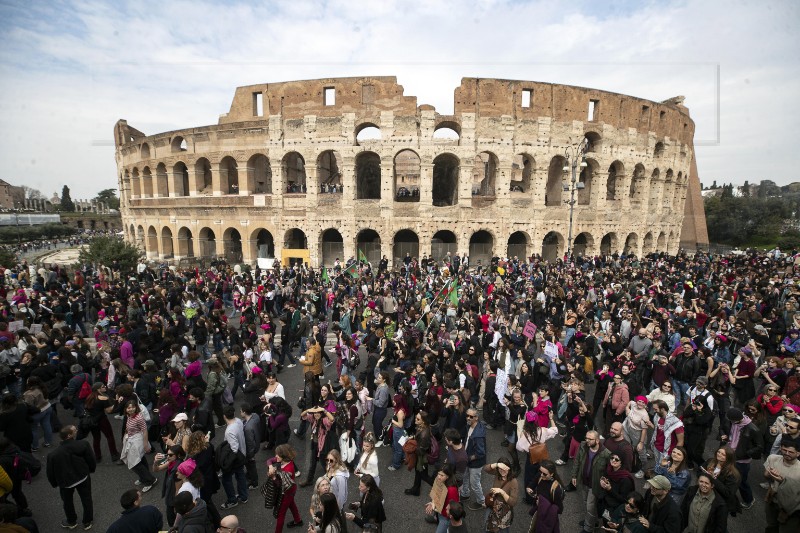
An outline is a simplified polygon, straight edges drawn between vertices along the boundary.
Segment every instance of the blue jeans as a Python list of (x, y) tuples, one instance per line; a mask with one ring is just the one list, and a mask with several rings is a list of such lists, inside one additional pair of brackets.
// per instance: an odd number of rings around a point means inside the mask
[(741, 478), (739, 488), (743, 503), (748, 506), (754, 499), (752, 491), (748, 481), (748, 477), (751, 466), (751, 463), (736, 462), (735, 465), (740, 474)]
[(392, 457), (392, 466), (397, 469), (398, 469), (402, 466), (404, 457), (404, 453), (402, 447), (399, 443), (400, 438), (405, 437), (405, 430), (401, 429), (396, 426), (393, 426), (392, 447), (393, 452)]
[(563, 345), (564, 346), (566, 347), (571, 339), (576, 333), (576, 329), (573, 327), (567, 327), (565, 331), (565, 337)]
[(688, 398), (688, 391), (691, 386), (687, 383), (682, 381), (674, 380), (672, 382), (673, 387), (673, 391), (676, 397), (676, 407), (683, 405)]
[(231, 391), (231, 393), (234, 399), (239, 388), (244, 388), (245, 381), (244, 378), (244, 372), (241, 370), (233, 370), (233, 376), (234, 382)]
[(204, 361), (208, 359), (211, 355), (211, 351), (208, 345), (208, 341), (204, 344), (198, 344), (196, 345), (196, 349), (202, 356), (202, 360)]
[(450, 522), (449, 518), (444, 517), (442, 514), (439, 514), (438, 523), (436, 530), (436, 533), (447, 533), (449, 529)]
[(481, 504), (485, 503), (484, 494), (481, 484), (482, 467), (469, 468), (468, 467), (459, 492), (462, 500), (470, 496), (470, 489), (474, 497), (476, 502)]
[(227, 473), (223, 473), (222, 480), (222, 484), (227, 497), (227, 503), (232, 503), (236, 502), (237, 496), (237, 491), (234, 490), (233, 481), (233, 477), (235, 476), (237, 484), (238, 494), (238, 499), (245, 502), (248, 498), (248, 488), (246, 475), (244, 466), (240, 466)]
[(381, 438), (382, 434), (382, 425), (387, 413), (388, 409), (387, 407), (378, 407), (374, 406), (373, 409), (372, 424), (373, 422), (373, 432), (376, 438)]
[(31, 416), (32, 422), (33, 448), (39, 448), (39, 427), (41, 426), (44, 436), (44, 441), (47, 445), (52, 443), (52, 435), (51, 416), (52, 406), (37, 414)]

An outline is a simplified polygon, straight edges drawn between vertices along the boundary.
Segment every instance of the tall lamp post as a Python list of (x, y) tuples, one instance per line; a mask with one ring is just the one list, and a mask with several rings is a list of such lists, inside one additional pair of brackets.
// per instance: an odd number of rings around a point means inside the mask
[(585, 188), (585, 184), (579, 181), (578, 167), (582, 169), (588, 166), (584, 156), (588, 152), (589, 143), (588, 139), (584, 138), (580, 143), (568, 145), (564, 152), (565, 162), (563, 170), (566, 174), (571, 168), (571, 180), (563, 185), (563, 192), (570, 192), (570, 199), (563, 202), (570, 206), (567, 258), (571, 258), (572, 254), (573, 235), (573, 223), (574, 207), (577, 202), (575, 196), (575, 192)]

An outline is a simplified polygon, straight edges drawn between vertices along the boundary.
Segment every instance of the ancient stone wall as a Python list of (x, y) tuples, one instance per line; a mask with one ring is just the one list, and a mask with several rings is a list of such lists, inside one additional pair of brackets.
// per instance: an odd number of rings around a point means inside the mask
[(585, 141), (586, 152), (576, 160), (572, 243), (575, 253), (678, 251), (692, 158), (694, 125), (680, 98), (660, 103), (598, 90), (535, 82), (465, 78), (454, 93), (454, 115), (442, 115), (404, 93), (393, 76), (270, 83), (237, 88), (230, 110), (214, 125), (146, 136), (122, 120), (114, 127), (125, 237), (140, 244), (151, 258), (220, 257), (252, 263), (258, 258), (306, 253), (315, 266), (356, 255), (359, 249), (375, 260), (384, 255), (393, 262), (410, 255), (466, 254), (485, 262), (492, 256), (541, 254), (550, 259), (563, 254), (570, 243), (570, 190), (572, 174), (564, 154)]

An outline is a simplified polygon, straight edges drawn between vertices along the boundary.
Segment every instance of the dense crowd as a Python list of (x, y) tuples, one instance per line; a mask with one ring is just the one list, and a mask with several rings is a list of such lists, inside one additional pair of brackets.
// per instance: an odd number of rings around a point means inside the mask
[[(154, 269), (143, 263), (130, 274), (112, 266), (86, 265), (77, 269), (22, 264), (4, 270), (0, 315), (0, 432), (0, 501), (0, 522), (36, 532), (22, 482), (42, 468), (32, 453), (49, 446), (45, 475), (64, 501), (64, 528), (93, 527), (91, 476), (107, 447), (110, 459), (133, 472), (137, 485), (120, 495), (121, 516), (107, 531), (236, 531), (240, 526), (232, 508), (262, 497), (277, 533), (296, 526), (327, 533), (398, 528), (402, 517), (386, 516), (380, 473), (406, 469), (409, 508), (424, 493), (420, 506), (438, 533), (461, 532), (477, 522), (486, 532), (559, 532), (562, 526), (586, 531), (725, 532), (732, 518), (751, 509), (757, 494), (764, 497), (765, 532), (800, 532), (800, 373), (799, 257), (775, 254), (588, 257), (556, 262), (495, 258), (486, 267), (471, 267), (467, 256), (434, 261), (408, 257), (395, 269), (352, 260), (329, 271), (296, 266), (242, 272), (221, 262), (205, 270)], [(561, 524), (562, 510), (569, 499), (586, 511), (580, 524)], [(284, 389), (280, 377), (302, 370), (305, 386), (300, 394)], [(142, 505), (142, 497), (160, 483), (163, 505)], [(500, 457), (489, 457), (487, 440), (503, 441)], [(752, 464), (764, 463), (764, 479), (750, 479)], [(337, 382), (320, 380), (329, 365), (335, 365)], [(72, 499), (76, 491), (84, 509), (80, 521)], [(115, 436), (113, 417), (122, 422)]]

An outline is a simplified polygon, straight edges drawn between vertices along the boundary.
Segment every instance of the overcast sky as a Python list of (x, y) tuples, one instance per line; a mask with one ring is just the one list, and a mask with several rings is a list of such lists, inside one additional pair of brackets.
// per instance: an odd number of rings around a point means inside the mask
[(68, 183), (74, 198), (91, 198), (102, 188), (117, 187), (112, 130), (119, 118), (147, 134), (217, 123), (219, 115), (228, 111), (236, 86), (299, 79), (369, 75), (393, 75), (420, 104), (432, 104), (442, 114), (453, 113), (453, 92), (463, 76), (494, 77), (572, 84), (608, 90), (659, 101), (682, 94), (695, 122), (699, 174), (703, 183), (768, 179), (784, 184), (799, 179), (793, 161), (797, 150), (789, 139), (800, 118), (800, 7), (800, 2), (742, 1), (574, 2), (477, 1), (356, 1), (209, 2), (187, 1), (152, 2), (0, 1), (0, 179), (38, 188), (49, 197)]

